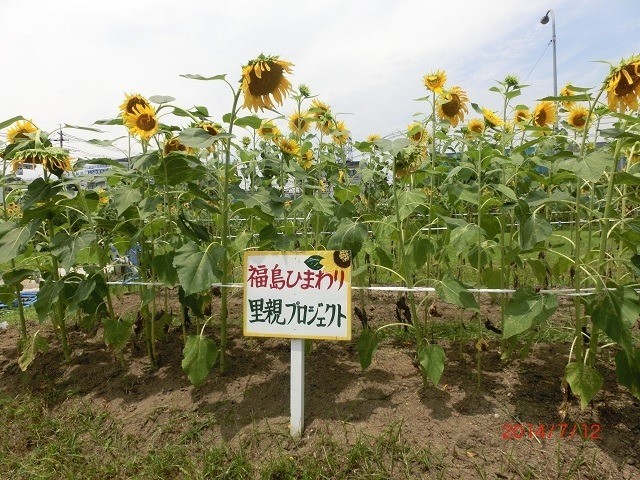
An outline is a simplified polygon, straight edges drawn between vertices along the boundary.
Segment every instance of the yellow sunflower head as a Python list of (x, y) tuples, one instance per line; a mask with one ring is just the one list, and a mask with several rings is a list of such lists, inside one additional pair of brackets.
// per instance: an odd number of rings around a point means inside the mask
[(300, 154), (300, 147), (297, 142), (293, 139), (288, 139), (284, 137), (279, 137), (277, 144), (283, 154), (287, 155), (296, 156)]
[(396, 178), (403, 178), (415, 172), (422, 162), (422, 157), (423, 149), (418, 145), (410, 144), (398, 152), (394, 158), (395, 174)]
[(528, 109), (524, 108), (516, 109), (516, 110), (514, 114), (514, 123), (519, 126), (521, 126), (528, 123), (531, 119), (531, 113)]
[(305, 111), (299, 112), (296, 111), (290, 115), (288, 123), (289, 128), (291, 132), (296, 134), (301, 135), (305, 133), (310, 129), (311, 123), (311, 119), (308, 112)]
[[(561, 90), (559, 95), (563, 97), (570, 97), (576, 95), (576, 92), (570, 89), (570, 84), (568, 84), (562, 89)], [(564, 108), (568, 110), (575, 105), (575, 102), (574, 102), (570, 100), (565, 100), (561, 102)]]
[(31, 120), (23, 120), (15, 122), (8, 130), (7, 133), (7, 143), (11, 144), (17, 141), (22, 140), (28, 140), (30, 139), (29, 135), (38, 131), (38, 128), (33, 124)]
[(269, 120), (263, 120), (261, 125), (258, 129), (257, 132), (260, 137), (267, 140), (276, 138), (282, 135), (279, 129), (275, 124), (275, 123)]
[(474, 118), (469, 121), (467, 125), (467, 130), (469, 134), (476, 135), (481, 135), (484, 131), (485, 127), (485, 123), (483, 119)]
[(546, 127), (555, 123), (556, 119), (556, 108), (553, 102), (547, 101), (543, 101), (538, 103), (534, 111), (533, 117), (535, 125), (541, 127)]
[(223, 132), (223, 126), (218, 123), (206, 122), (204, 122), (199, 124), (200, 128), (201, 128), (211, 135), (214, 136), (219, 134)]
[(151, 137), (157, 133), (159, 128), (159, 124), (157, 119), (155, 110), (150, 106), (143, 106), (139, 105), (134, 108), (134, 114), (124, 116), (125, 123), (128, 128), (131, 135), (136, 136), (145, 141), (149, 141)]
[(587, 120), (589, 112), (588, 109), (581, 105), (575, 105), (570, 108), (567, 117), (567, 123), (572, 127), (579, 130), (583, 130), (587, 124)]
[(441, 119), (445, 119), (449, 121), (453, 127), (457, 127), (458, 123), (464, 120), (464, 115), (468, 112), (468, 108), (466, 104), (468, 100), (466, 93), (456, 85), (452, 89), (444, 91), (440, 95), (437, 108), (438, 116)]
[(446, 72), (439, 70), (436, 71), (424, 76), (423, 79), (424, 85), (430, 90), (436, 93), (441, 93), (446, 81)]
[(366, 140), (367, 142), (372, 143), (376, 141), (381, 139), (381, 136), (378, 134), (371, 134), (369, 135), (368, 135)]
[(499, 127), (504, 125), (504, 121), (494, 112), (486, 108), (482, 108), (483, 117), (485, 122), (488, 127), (493, 128)]
[(311, 104), (309, 111), (313, 119), (316, 123), (316, 128), (325, 134), (329, 134), (335, 121), (329, 105), (317, 99), (314, 99)]
[(172, 152), (184, 152), (190, 154), (194, 151), (192, 148), (186, 146), (180, 142), (178, 137), (173, 137), (173, 138), (166, 140), (163, 147), (163, 154), (166, 156)]
[(425, 143), (429, 141), (429, 135), (423, 124), (419, 122), (411, 122), (407, 127), (407, 137), (411, 142), (416, 144)]
[(334, 143), (341, 146), (345, 145), (348, 141), (350, 137), (349, 132), (344, 122), (339, 121), (335, 124), (335, 128), (332, 131), (332, 138)]
[(129, 116), (135, 114), (136, 108), (141, 107), (150, 107), (150, 103), (146, 98), (139, 94), (125, 94), (126, 96), (125, 100), (119, 107), (123, 117)]
[(274, 101), (281, 106), (287, 94), (292, 88), (291, 84), (284, 74), (292, 74), (291, 68), (293, 64), (284, 60), (280, 60), (278, 56), (265, 56), (261, 54), (259, 57), (248, 62), (242, 69), (242, 83), (241, 87), (244, 95), (244, 107), (254, 111), (261, 110), (265, 108), (274, 109)]
[(68, 152), (63, 149), (55, 147), (37, 147), (25, 149), (15, 152), (12, 156), (12, 167), (14, 172), (20, 168), (24, 164), (41, 164), (44, 170), (53, 174), (59, 177), (65, 172), (72, 171), (71, 160)]
[(633, 111), (638, 109), (638, 102), (640, 98), (640, 55), (634, 55), (630, 59), (622, 61), (617, 67), (613, 67), (609, 75), (605, 81), (607, 85), (606, 89), (609, 108), (611, 111), (624, 113), (627, 109)]
[(314, 162), (314, 157), (312, 149), (308, 149), (300, 156), (298, 160), (299, 164), (304, 170), (308, 170), (313, 166)]

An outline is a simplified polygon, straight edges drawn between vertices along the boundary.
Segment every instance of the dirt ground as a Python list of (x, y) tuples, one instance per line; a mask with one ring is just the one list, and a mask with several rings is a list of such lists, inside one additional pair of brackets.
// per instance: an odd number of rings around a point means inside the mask
[[(135, 436), (179, 435), (187, 428), (178, 421), (181, 413), (215, 419), (206, 425), (212, 442), (239, 444), (259, 433), (268, 444), (277, 436), (290, 452), (311, 451), (324, 436), (349, 444), (362, 435), (378, 436), (396, 426), (405, 440), (419, 448), (428, 445), (448, 463), (445, 478), (480, 478), (478, 472), (486, 472), (486, 478), (526, 478), (524, 472), (531, 471), (534, 478), (561, 478), (575, 465), (574, 478), (640, 479), (640, 402), (616, 384), (614, 363), (601, 363), (600, 370), (605, 379), (604, 388), (583, 412), (575, 398), (565, 407), (560, 383), (570, 346), (564, 343), (537, 344), (529, 358), (502, 363), (497, 339), (491, 339), (482, 355), (482, 385), (477, 386), (475, 341), (442, 342), (448, 361), (439, 387), (424, 387), (413, 360), (414, 351), (409, 336), (393, 335), (381, 343), (370, 368), (363, 372), (358, 362), (356, 343), (361, 327), (354, 315), (352, 342), (315, 341), (306, 361), (305, 431), (302, 440), (287, 439), (289, 419), (289, 342), (284, 340), (243, 338), (238, 320), (231, 329), (229, 352), (230, 370), (224, 377), (214, 371), (200, 388), (192, 388), (181, 368), (181, 330), (175, 326), (158, 346), (160, 368), (151, 371), (143, 349), (127, 348), (124, 368), (102, 342), (102, 331), (91, 337), (77, 330), (72, 332), (73, 359), (68, 366), (62, 363), (58, 347), (38, 357), (25, 373), (17, 366), (17, 329), (0, 334), (0, 390), (14, 396), (27, 390), (42, 397), (52, 387), (70, 394), (47, 398), (52, 411), (83, 402), (120, 420), (126, 432)], [(377, 292), (368, 298), (367, 313), (374, 327), (395, 320), (395, 297)], [(437, 302), (438, 322), (471, 322), (471, 314)], [(548, 439), (532, 434), (526, 429), (521, 439), (517, 424), (546, 425)], [(135, 310), (138, 300), (135, 293), (120, 297), (119, 311)], [(573, 425), (587, 423), (590, 435), (598, 438), (584, 440), (579, 432), (569, 439)], [(562, 409), (569, 427), (562, 439), (558, 429), (549, 434), (549, 427), (563, 422)], [(230, 309), (235, 320), (240, 318), (240, 297), (232, 296)], [(487, 318), (496, 317), (498, 307), (486, 301), (482, 304)]]

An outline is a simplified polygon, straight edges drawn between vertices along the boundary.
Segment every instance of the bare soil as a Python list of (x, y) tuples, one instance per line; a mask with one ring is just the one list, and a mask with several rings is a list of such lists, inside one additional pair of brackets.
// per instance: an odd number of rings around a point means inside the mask
[[(306, 361), (306, 383), (305, 430), (302, 440), (289, 439), (289, 341), (243, 338), (239, 323), (241, 308), (240, 297), (231, 297), (232, 319), (229, 350), (230, 370), (224, 377), (214, 371), (200, 388), (192, 388), (181, 369), (182, 347), (180, 326), (172, 327), (158, 345), (159, 369), (151, 369), (141, 343), (125, 351), (126, 366), (122, 366), (103, 343), (101, 329), (94, 337), (74, 329), (71, 335), (74, 356), (69, 364), (64, 364), (54, 336), (48, 332), (53, 347), (48, 353), (40, 354), (26, 372), (19, 371), (16, 328), (0, 334), (0, 390), (12, 396), (28, 391), (45, 399), (54, 413), (82, 403), (119, 419), (126, 433), (151, 440), (156, 435), (179, 436), (193, 425), (193, 419), (207, 419), (206, 434), (211, 441), (239, 445), (259, 438), (266, 445), (277, 442), (293, 455), (312, 451), (324, 437), (349, 444), (365, 435), (377, 437), (392, 428), (398, 428), (403, 438), (418, 449), (427, 446), (446, 464), (445, 478), (564, 478), (572, 471), (574, 478), (640, 479), (640, 403), (616, 383), (614, 362), (601, 362), (599, 369), (606, 381), (603, 389), (584, 411), (574, 397), (564, 404), (561, 380), (570, 347), (568, 343), (536, 344), (528, 357), (504, 363), (500, 358), (499, 339), (486, 333), (489, 339), (482, 354), (481, 386), (476, 380), (476, 341), (438, 341), (446, 350), (447, 364), (439, 387), (425, 386), (414, 363), (414, 351), (409, 335), (390, 335), (380, 346), (368, 371), (362, 371), (358, 362), (356, 343), (361, 327), (354, 315), (352, 342), (315, 341)], [(395, 321), (395, 296), (377, 293), (367, 298), (367, 314), (373, 327)], [(462, 329), (473, 321), (471, 314), (438, 302), (432, 312), (439, 315), (434, 322), (457, 322)], [(120, 313), (136, 311), (139, 299), (135, 293), (121, 296), (118, 306)], [(599, 425), (598, 438), (585, 440), (579, 432), (569, 435), (575, 425)], [(483, 301), (483, 318), (497, 319), (499, 307)], [(549, 427), (563, 422), (569, 426), (562, 439), (559, 428), (551, 433)], [(535, 433), (541, 423), (546, 426), (545, 438), (529, 433), (529, 423)], [(519, 436), (518, 423), (525, 424), (524, 438), (503, 438)], [(415, 476), (430, 479), (434, 473), (422, 472)], [(179, 305), (171, 299), (171, 307), (177, 314)], [(209, 333), (216, 337), (215, 325)]]

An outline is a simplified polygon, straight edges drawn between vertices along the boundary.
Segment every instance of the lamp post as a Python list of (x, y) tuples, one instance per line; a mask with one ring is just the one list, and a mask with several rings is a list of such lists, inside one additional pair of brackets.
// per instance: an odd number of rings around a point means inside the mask
[(545, 15), (541, 18), (540, 23), (546, 25), (549, 21), (550, 16), (551, 14), (552, 32), (553, 54), (553, 66), (554, 88), (554, 96), (558, 97), (557, 82), (557, 72), (556, 49), (556, 39), (555, 16), (553, 10), (548, 10)]

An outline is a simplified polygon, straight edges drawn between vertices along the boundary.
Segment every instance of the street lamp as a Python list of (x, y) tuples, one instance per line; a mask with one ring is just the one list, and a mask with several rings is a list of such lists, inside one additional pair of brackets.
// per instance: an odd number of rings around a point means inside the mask
[(540, 23), (546, 25), (549, 21), (549, 15), (551, 15), (552, 29), (553, 56), (553, 66), (554, 88), (554, 96), (556, 97), (558, 96), (557, 85), (557, 72), (556, 49), (556, 37), (555, 20), (555, 16), (553, 10), (548, 10), (545, 15), (541, 18)]

